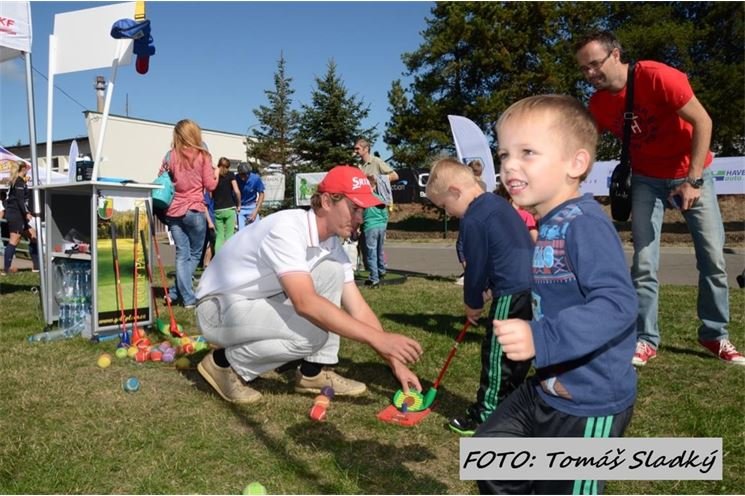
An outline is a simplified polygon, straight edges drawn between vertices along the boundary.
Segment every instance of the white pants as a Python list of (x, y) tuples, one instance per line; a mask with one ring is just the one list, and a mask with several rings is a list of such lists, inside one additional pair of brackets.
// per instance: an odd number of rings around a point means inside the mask
[[(283, 292), (269, 298), (252, 300), (237, 295), (221, 295), (204, 298), (197, 304), (197, 323), (207, 341), (225, 349), (227, 358), (234, 370), (247, 381), (251, 381), (262, 373), (276, 368), (293, 360), (304, 359), (314, 363), (333, 365), (337, 363), (340, 340), (338, 335), (323, 330), (297, 314), (291, 302)], [(336, 305), (340, 306), (344, 280), (344, 272), (341, 263), (325, 259), (310, 272), (316, 292)]]

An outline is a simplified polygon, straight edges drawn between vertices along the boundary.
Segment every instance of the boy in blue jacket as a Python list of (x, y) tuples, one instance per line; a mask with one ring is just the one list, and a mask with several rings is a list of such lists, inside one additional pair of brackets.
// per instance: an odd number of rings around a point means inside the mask
[[(502, 197), (484, 191), (470, 168), (451, 157), (436, 162), (431, 169), (426, 188), (427, 197), (437, 206), (445, 209), (448, 214), (461, 219), (459, 239), (462, 243), (464, 262), (464, 298), (466, 318), (476, 324), (487, 299), (492, 298), (488, 319), (530, 319), (532, 315), (531, 302), (531, 275), (532, 241), (524, 224), (514, 208)], [(465, 415), (451, 418), (448, 424), (450, 429), (464, 436), (472, 436), (476, 429), (525, 378), (530, 368), (530, 360), (515, 361), (506, 357), (493, 332), (489, 321), (481, 348), (481, 376), (475, 402), (466, 409)]]
[[(500, 178), (517, 205), (534, 209), (540, 217), (539, 237), (533, 255), (533, 320), (493, 320), (494, 332), (508, 357), (514, 360), (532, 360), (537, 374), (513, 392), (476, 433), (477, 437), (621, 437), (631, 418), (636, 395), (636, 376), (631, 360), (635, 350), (638, 303), (617, 232), (592, 195), (581, 195), (579, 185), (588, 175), (595, 156), (597, 133), (592, 116), (575, 98), (557, 95), (543, 95), (524, 99), (514, 104), (503, 113), (496, 125), (499, 145)], [(605, 481), (478, 481), (481, 493), (564, 494), (592, 494), (602, 492)]]

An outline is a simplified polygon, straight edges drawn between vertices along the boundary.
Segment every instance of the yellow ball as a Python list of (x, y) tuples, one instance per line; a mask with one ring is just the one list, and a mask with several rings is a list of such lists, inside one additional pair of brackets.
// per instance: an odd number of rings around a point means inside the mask
[(267, 495), (266, 489), (261, 483), (257, 482), (252, 482), (246, 486), (243, 491), (242, 495)]
[(110, 366), (111, 364), (111, 357), (108, 353), (104, 353), (99, 356), (99, 357), (97, 361), (97, 365), (101, 368), (106, 368)]
[(127, 350), (127, 357), (128, 355), (131, 359), (132, 358), (136, 355), (139, 350), (136, 346), (130, 346)]
[(181, 369), (187, 369), (191, 368), (191, 364), (190, 360), (186, 357), (179, 357), (175, 362), (175, 364), (176, 368)]

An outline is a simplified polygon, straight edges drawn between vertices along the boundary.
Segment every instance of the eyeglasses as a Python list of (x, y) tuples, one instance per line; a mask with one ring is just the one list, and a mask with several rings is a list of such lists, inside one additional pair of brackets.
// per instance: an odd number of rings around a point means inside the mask
[(586, 74), (592, 70), (595, 71), (599, 70), (603, 65), (610, 57), (614, 51), (611, 50), (606, 57), (601, 60), (592, 61), (586, 65), (579, 67), (580, 71)]

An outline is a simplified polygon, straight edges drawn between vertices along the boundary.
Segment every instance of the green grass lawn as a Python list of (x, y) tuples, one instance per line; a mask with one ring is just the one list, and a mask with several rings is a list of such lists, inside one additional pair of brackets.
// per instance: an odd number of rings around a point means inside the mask
[[(81, 340), (29, 345), (25, 337), (42, 329), (37, 296), (30, 291), (38, 284), (38, 274), (21, 273), (0, 279), (0, 340), (3, 379), (0, 383), (0, 493), (55, 493), (238, 494), (251, 480), (263, 483), (270, 493), (299, 494), (464, 494), (477, 493), (474, 482), (458, 480), (459, 438), (443, 427), (448, 417), (461, 412), (473, 398), (478, 381), (480, 331), (470, 331), (443, 381), (434, 412), (419, 425), (409, 429), (379, 422), (374, 415), (388, 404), (398, 385), (382, 361), (367, 347), (344, 341), (339, 372), (369, 384), (368, 395), (354, 399), (334, 398), (325, 423), (313, 423), (307, 417), (314, 397), (293, 393), (292, 372), (272, 373), (255, 384), (265, 395), (261, 404), (236, 407), (221, 400), (194, 370), (178, 370), (166, 364), (144, 363), (116, 359), (108, 369), (98, 369), (95, 359), (103, 351), (113, 352), (116, 343), (94, 344)], [(639, 397), (628, 437), (722, 437), (725, 448), (723, 481), (610, 481), (606, 493), (649, 494), (736, 494), (745, 489), (745, 368), (724, 365), (706, 354), (696, 343), (695, 288), (664, 286), (661, 295), (662, 346), (658, 357), (639, 373)], [(417, 338), (425, 348), (424, 358), (414, 367), (427, 389), (438, 374), (462, 322), (461, 290), (449, 280), (436, 278), (411, 278), (404, 284), (363, 291), (387, 329)], [(745, 292), (732, 289), (732, 340), (745, 349)], [(177, 309), (177, 319), (189, 333), (196, 334), (193, 312)], [(137, 393), (123, 393), (120, 383), (131, 375), (138, 376), (143, 388)]]

